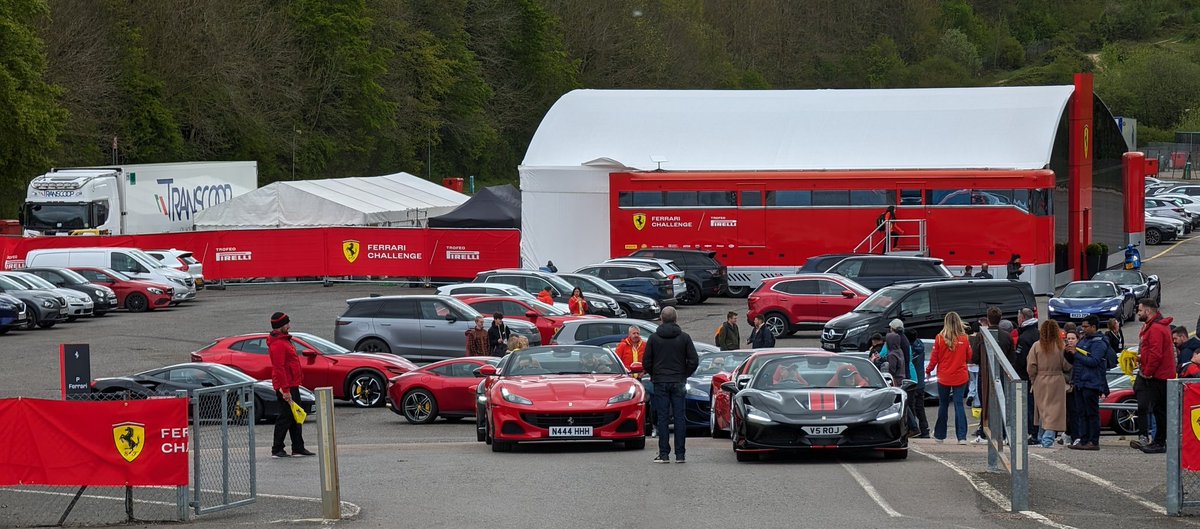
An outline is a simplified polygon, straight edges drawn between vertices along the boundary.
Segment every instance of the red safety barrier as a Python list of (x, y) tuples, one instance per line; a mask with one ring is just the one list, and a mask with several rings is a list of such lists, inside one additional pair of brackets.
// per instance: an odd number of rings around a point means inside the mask
[(0, 468), (0, 486), (29, 485), (74, 486), (179, 486), (188, 484), (188, 401), (184, 398), (172, 398), (111, 402), (58, 401), (20, 398), (0, 400)]
[(1184, 427), (1182, 432), (1181, 466), (1186, 470), (1194, 472), (1200, 471), (1200, 384), (1189, 384), (1184, 386), (1184, 390), (1182, 411), (1183, 415), (1182, 419)]
[(272, 277), (380, 276), (397, 277), (471, 278), (481, 271), (498, 268), (518, 267), (520, 263), (520, 231), (514, 230), (337, 227), (264, 230), (202, 231), (130, 236), (0, 237), (0, 249), (4, 258), (4, 270), (21, 268), (29, 251), (36, 249), (82, 247), (132, 247), (146, 249), (176, 248), (191, 251), (204, 266), (204, 276), (209, 280)]

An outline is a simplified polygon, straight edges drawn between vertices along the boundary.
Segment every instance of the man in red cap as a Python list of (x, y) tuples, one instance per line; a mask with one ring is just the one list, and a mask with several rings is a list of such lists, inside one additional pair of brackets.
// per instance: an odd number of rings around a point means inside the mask
[(284, 449), (284, 437), (290, 434), (293, 456), (310, 456), (316, 454), (305, 449), (302, 433), (302, 425), (296, 422), (291, 409), (291, 402), (300, 400), (299, 388), (302, 381), (302, 371), (297, 352), (290, 335), (290, 319), (285, 313), (276, 312), (270, 318), (272, 330), (267, 339), (270, 359), (272, 367), (272, 384), (279, 399), (280, 410), (276, 419), (272, 452), (272, 458), (291, 457)]

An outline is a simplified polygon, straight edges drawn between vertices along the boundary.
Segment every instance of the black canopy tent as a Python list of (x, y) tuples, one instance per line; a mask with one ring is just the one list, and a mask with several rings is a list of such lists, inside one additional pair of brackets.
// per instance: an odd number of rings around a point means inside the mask
[(521, 204), (520, 193), (514, 186), (506, 185), (484, 188), (451, 212), (428, 219), (428, 227), (487, 228), (521, 228)]

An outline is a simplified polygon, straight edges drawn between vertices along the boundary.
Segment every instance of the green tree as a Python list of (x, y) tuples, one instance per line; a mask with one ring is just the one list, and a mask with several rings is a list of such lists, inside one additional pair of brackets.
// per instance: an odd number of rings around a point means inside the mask
[(944, 32), (938, 45), (936, 54), (949, 59), (957, 63), (972, 76), (980, 72), (982, 64), (977, 46), (972, 42), (966, 34), (952, 27)]
[(1095, 85), (1097, 91), (1115, 114), (1135, 117), (1147, 126), (1166, 129), (1177, 123), (1187, 109), (1195, 108), (1200, 102), (1200, 65), (1179, 53), (1151, 46), (1140, 46), (1129, 48), (1118, 46), (1108, 46), (1101, 54), (1101, 67), (1097, 74)]
[(138, 22), (140, 12), (132, 3), (119, 0), (111, 0), (105, 5), (113, 14), (115, 24), (114, 33), (120, 45), (121, 101), (119, 120), (120, 161), (134, 163), (175, 161), (183, 154), (183, 142), (179, 126), (169, 106), (164, 102), (162, 81), (148, 68), (148, 51)]
[(45, 171), (50, 165), (48, 154), (55, 148), (62, 124), (67, 118), (67, 113), (56, 103), (55, 98), (61, 91), (59, 87), (47, 83), (45, 79), (46, 61), (43, 42), (36, 36), (35, 27), (41, 17), (48, 13), (48, 7), (43, 0), (0, 0), (0, 50), (4, 50), (0, 55), (0, 115), (4, 116), (0, 121), (0, 214), (7, 216), (13, 215), (24, 196), (26, 185), (30, 178)]

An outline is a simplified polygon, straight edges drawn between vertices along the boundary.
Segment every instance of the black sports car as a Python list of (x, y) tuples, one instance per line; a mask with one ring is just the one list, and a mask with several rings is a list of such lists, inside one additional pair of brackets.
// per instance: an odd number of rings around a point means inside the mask
[[(134, 398), (144, 398), (152, 396), (173, 395), (180, 390), (186, 390), (191, 395), (192, 390), (244, 382), (253, 382), (255, 416), (256, 422), (272, 421), (278, 416), (280, 408), (279, 400), (270, 381), (258, 381), (242, 372), (220, 364), (194, 362), (169, 366), (121, 377), (99, 378), (92, 381), (92, 391), (99, 393), (116, 393), (127, 392)], [(301, 407), (310, 414), (315, 406), (315, 395), (307, 389), (301, 387)], [(231, 415), (240, 414), (236, 402), (231, 409)], [(201, 415), (208, 419), (206, 412)], [(207, 407), (202, 403), (201, 408)]]
[(738, 461), (755, 460), (760, 454), (779, 451), (854, 450), (880, 451), (887, 459), (905, 459), (908, 453), (905, 397), (907, 388), (895, 388), (887, 386), (880, 372), (866, 359), (820, 352), (782, 356), (766, 361), (751, 379), (726, 383), (721, 389), (733, 392), (731, 425), (734, 450)]
[(1161, 287), (1158, 275), (1149, 275), (1139, 270), (1105, 270), (1098, 272), (1092, 279), (1096, 281), (1111, 281), (1123, 289), (1132, 291), (1135, 301), (1150, 298), (1161, 302)]

